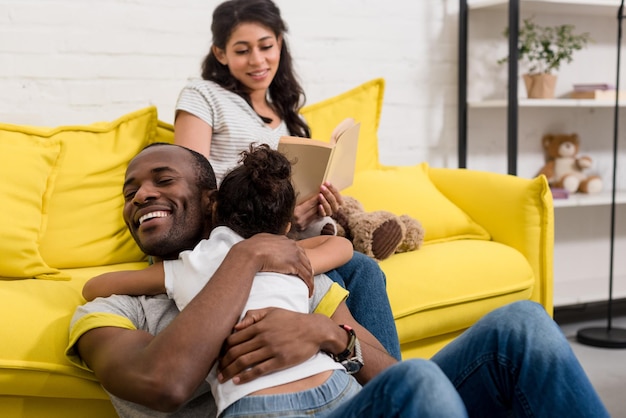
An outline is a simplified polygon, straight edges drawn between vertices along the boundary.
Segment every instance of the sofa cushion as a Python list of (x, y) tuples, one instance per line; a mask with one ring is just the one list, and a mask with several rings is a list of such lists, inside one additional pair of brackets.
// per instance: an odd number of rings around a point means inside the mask
[(0, 274), (4, 279), (11, 278), (68, 279), (66, 275), (61, 274), (57, 269), (49, 267), (44, 261), (39, 251), (39, 244), (42, 233), (46, 227), (49, 200), (58, 168), (58, 164), (61, 148), (59, 141), (46, 141), (39, 138), (23, 137), (18, 126), (8, 125), (0, 125), (0, 175), (3, 179), (0, 183), (0, 201), (2, 205), (2, 215), (0, 219), (0, 230), (2, 234), (0, 241)]
[(491, 310), (517, 300), (526, 300), (530, 298), (535, 280), (532, 269), (527, 260), (520, 252), (506, 245), (492, 241), (476, 240), (458, 240), (425, 246), (417, 251), (397, 254), (381, 262), (380, 266), (387, 276), (387, 289), (401, 344), (406, 344), (416, 340), (458, 331), (467, 328)]
[(112, 122), (101, 122), (83, 126), (63, 126), (48, 130), (24, 127), (24, 135), (60, 141), (65, 149), (64, 156), (50, 200), (48, 226), (42, 238), (40, 250), (45, 261), (52, 266), (59, 268), (76, 268), (139, 261), (145, 257), (134, 242), (121, 217), (123, 202), (121, 190), (127, 164), (143, 147), (154, 141), (157, 127), (157, 112), (155, 107), (149, 107), (123, 116)]
[(78, 399), (108, 399), (92, 373), (81, 369), (72, 364), (64, 354), (69, 340), (69, 324), (76, 307), (85, 302), (81, 294), (83, 285), (89, 278), (109, 271), (142, 269), (147, 266), (147, 262), (140, 262), (78, 269), (63, 270), (64, 274), (72, 279), (68, 281), (59, 281), (23, 280), (2, 282), (0, 288), (0, 299), (2, 303), (3, 325), (0, 330), (0, 393), (6, 395), (15, 395), (33, 397), (39, 396)]
[(428, 163), (423, 163), (415, 166), (399, 167), (383, 167), (373, 170), (366, 170), (356, 174), (353, 185), (343, 192), (358, 199), (367, 211), (386, 210), (399, 215), (406, 214), (420, 221), (425, 230), (425, 244), (429, 244), (459, 239), (471, 239), (490, 240), (489, 233), (439, 191), (431, 181), (428, 174)]
[(384, 94), (384, 79), (378, 78), (365, 83), (341, 94), (305, 107), (301, 109), (301, 113), (311, 128), (313, 138), (325, 141), (329, 141), (331, 134), (337, 125), (346, 118), (352, 118), (361, 123), (356, 165), (356, 172), (378, 167), (378, 129)]

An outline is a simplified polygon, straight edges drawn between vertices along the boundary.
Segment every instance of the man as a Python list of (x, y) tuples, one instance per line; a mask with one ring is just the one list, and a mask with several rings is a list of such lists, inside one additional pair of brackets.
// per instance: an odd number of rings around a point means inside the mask
[[(301, 362), (320, 350), (336, 355), (346, 349), (347, 333), (326, 316), (298, 314), (277, 309), (255, 311), (253, 324), (231, 336), (231, 329), (245, 303), (254, 274), (259, 271), (274, 271), (296, 275), (307, 281), (311, 280), (310, 265), (295, 243), (284, 237), (259, 235), (235, 245), (207, 285), (181, 313), (166, 296), (146, 297), (115, 296), (96, 300), (79, 308), (72, 322), (69, 354), (77, 355), (96, 375), (108, 392), (121, 416), (158, 416), (155, 411), (176, 411), (173, 416), (214, 416), (214, 404), (204, 380), (213, 362), (219, 357), (222, 341), (226, 340), (226, 351), (220, 362), (223, 377), (239, 383)], [(606, 412), (560, 331), (538, 304), (523, 302), (494, 311), (435, 356), (434, 361), (414, 360), (397, 363), (388, 355), (365, 345), (363, 349), (364, 366), (359, 372), (362, 381), (369, 381), (360, 392), (331, 416), (466, 416), (466, 411), (475, 416), (507, 416), (511, 413), (532, 416), (607, 416)], [(200, 173), (207, 160), (184, 148), (163, 144), (145, 149), (129, 164), (124, 189), (124, 218), (134, 238), (145, 252), (164, 258), (173, 258), (209, 234), (207, 193), (214, 187)]]

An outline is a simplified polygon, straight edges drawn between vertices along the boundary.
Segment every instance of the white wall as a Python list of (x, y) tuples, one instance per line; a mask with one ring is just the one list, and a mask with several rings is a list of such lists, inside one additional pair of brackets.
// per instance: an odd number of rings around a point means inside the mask
[[(210, 44), (210, 21), (217, 0), (0, 0), (0, 122), (52, 126), (114, 119), (123, 113), (152, 104), (158, 106), (160, 119), (171, 122), (178, 93), (188, 78), (198, 76), (200, 63)], [(289, 38), (297, 67), (310, 103), (335, 95), (372, 78), (385, 77), (387, 85), (380, 131), (382, 160), (390, 164), (412, 164), (426, 160), (437, 166), (456, 166), (456, 72), (457, 2), (453, 0), (431, 0), (386, 2), (373, 0), (278, 0), (278, 4), (290, 29)]]

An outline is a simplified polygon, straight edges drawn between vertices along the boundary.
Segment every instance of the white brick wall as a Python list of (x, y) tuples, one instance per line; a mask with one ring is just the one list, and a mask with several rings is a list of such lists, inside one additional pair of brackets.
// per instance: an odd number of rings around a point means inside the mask
[[(52, 126), (110, 120), (124, 113), (152, 104), (158, 106), (160, 119), (171, 122), (177, 94), (189, 77), (198, 75), (200, 64), (210, 43), (211, 14), (218, 0), (0, 0), (0, 122)], [(371, 0), (276, 0), (290, 28), (289, 39), (297, 68), (310, 103), (335, 95), (372, 78), (385, 77), (387, 85), (380, 131), (382, 161), (389, 164), (412, 164), (427, 160), (434, 166), (456, 166), (456, 64), (457, 10), (455, 0), (399, 0), (394, 2)]]

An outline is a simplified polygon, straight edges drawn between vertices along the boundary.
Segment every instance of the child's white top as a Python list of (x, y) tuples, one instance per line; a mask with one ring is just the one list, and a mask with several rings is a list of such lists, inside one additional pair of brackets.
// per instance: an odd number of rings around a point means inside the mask
[[(228, 227), (217, 227), (212, 232), (208, 240), (203, 240), (192, 250), (182, 252), (177, 260), (164, 260), (165, 286), (169, 297), (173, 299), (181, 311), (206, 284), (215, 272), (232, 246), (243, 239)], [(315, 291), (312, 298), (308, 299), (308, 288), (299, 277), (269, 272), (260, 272), (255, 276), (248, 300), (240, 318), (250, 309), (258, 309), (272, 306), (304, 313), (313, 312), (322, 299), (340, 301), (345, 298), (346, 292), (325, 275), (315, 276)], [(221, 385), (217, 380), (216, 366), (212, 369), (207, 379), (211, 386), (218, 408), (218, 415), (231, 404), (252, 392), (302, 379), (325, 371), (344, 368), (327, 355), (319, 352), (307, 361), (296, 366), (261, 377), (245, 384), (235, 385), (230, 380)]]

